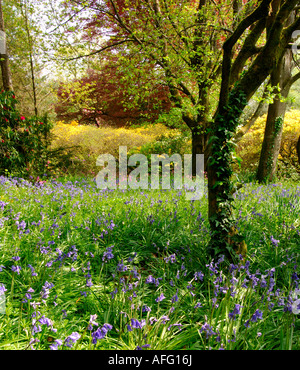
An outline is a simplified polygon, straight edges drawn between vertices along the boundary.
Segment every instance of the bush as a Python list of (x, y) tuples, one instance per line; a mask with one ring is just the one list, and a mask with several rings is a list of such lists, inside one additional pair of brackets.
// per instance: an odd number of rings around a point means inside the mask
[[(296, 149), (296, 144), (300, 134), (300, 110), (292, 110), (287, 112), (285, 116), (280, 153), (278, 159), (277, 175), (279, 178), (283, 176), (292, 178), (297, 176), (297, 172), (300, 173), (300, 169)], [(266, 114), (257, 119), (257, 120), (248, 133), (244, 135), (238, 144), (237, 151), (238, 156), (242, 158), (241, 169), (242, 172), (254, 172), (258, 165), (264, 134), (267, 115)]]
[(149, 162), (151, 159), (151, 154), (161, 154), (159, 155), (166, 154), (171, 155), (176, 153), (182, 155), (186, 154), (191, 153), (191, 143), (190, 139), (188, 135), (184, 135), (182, 132), (173, 130), (173, 131), (167, 134), (163, 134), (156, 138), (156, 140), (151, 142), (147, 143), (141, 147), (132, 149), (129, 154), (139, 153), (145, 155)]
[(35, 177), (43, 174), (46, 170), (49, 159), (47, 149), (50, 142), (50, 133), (51, 125), (48, 121), (46, 116), (42, 118), (36, 117), (27, 118), (21, 115), (16, 108), (17, 100), (12, 92), (2, 91), (0, 94), (0, 154), (1, 158), (0, 165), (0, 174), (8, 174), (25, 178)]
[(140, 150), (143, 146), (156, 140), (162, 133), (167, 135), (171, 130), (160, 124), (135, 127), (122, 128), (108, 127), (102, 127), (98, 128), (94, 126), (79, 125), (75, 120), (71, 124), (67, 124), (62, 121), (58, 121), (54, 126), (52, 132), (55, 138), (51, 145), (51, 149), (64, 148), (68, 150), (73, 147), (72, 155), (69, 156), (69, 164), (67, 171), (71, 174), (84, 174), (95, 175), (98, 171), (96, 164), (97, 157), (102, 154), (111, 154), (118, 158), (119, 154), (119, 146), (126, 146), (128, 153), (134, 150)]

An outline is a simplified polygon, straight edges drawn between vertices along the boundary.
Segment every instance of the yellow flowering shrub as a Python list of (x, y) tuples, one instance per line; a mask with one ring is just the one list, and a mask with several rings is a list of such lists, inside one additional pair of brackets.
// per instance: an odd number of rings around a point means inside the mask
[(108, 153), (114, 155), (117, 159), (119, 152), (119, 146), (127, 146), (128, 153), (134, 148), (141, 148), (146, 144), (152, 142), (161, 135), (168, 137), (172, 130), (161, 124), (151, 125), (143, 127), (113, 128), (115, 127), (102, 127), (98, 128), (94, 126), (80, 125), (74, 121), (70, 124), (66, 124), (62, 121), (58, 121), (54, 126), (52, 132), (55, 138), (52, 143), (52, 148), (63, 147), (67, 149), (75, 146), (71, 160), (74, 168), (69, 170), (74, 171), (79, 170), (84, 173), (97, 173), (96, 162), (96, 158), (101, 154)]
[[(257, 119), (257, 120), (251, 128), (242, 138), (238, 143), (237, 154), (242, 160), (241, 167), (242, 170), (252, 171), (256, 169), (259, 161), (260, 153), (263, 140), (267, 115), (266, 114)], [(296, 152), (296, 144), (300, 134), (300, 111), (295, 109), (287, 112), (285, 116), (283, 130), (281, 146), (279, 157), (279, 169), (284, 168), (281, 166), (289, 167), (293, 166), (294, 169), (299, 169), (297, 153)]]

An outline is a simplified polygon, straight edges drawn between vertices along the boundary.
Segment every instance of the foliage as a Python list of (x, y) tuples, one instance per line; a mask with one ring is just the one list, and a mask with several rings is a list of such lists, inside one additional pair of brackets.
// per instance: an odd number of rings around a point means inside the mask
[[(107, 63), (100, 67), (98, 71), (89, 69), (82, 78), (60, 84), (58, 91), (58, 100), (55, 106), (58, 119), (66, 121), (76, 120), (80, 123), (96, 124), (98, 126), (102, 126), (106, 124), (121, 126), (129, 123), (135, 124), (139, 122), (154, 121), (158, 118), (159, 114), (170, 109), (170, 102), (168, 96), (168, 90), (156, 83), (145, 83), (145, 79), (134, 81), (135, 87), (138, 91), (131, 91), (129, 82), (124, 79), (124, 74), (117, 70), (117, 61), (113, 60), (113, 64)], [(138, 67), (136, 71), (141, 71)], [(152, 74), (150, 70), (148, 74)]]
[[(296, 144), (300, 134), (299, 121), (300, 111), (293, 109), (286, 113), (283, 125), (283, 129), (281, 145), (278, 161), (277, 177), (281, 178), (285, 176), (290, 177), (296, 176), (296, 172), (300, 173), (300, 171), (296, 149)], [(256, 121), (249, 131), (249, 132), (244, 135), (238, 144), (237, 151), (238, 155), (242, 158), (241, 165), (241, 171), (244, 172), (249, 171), (254, 172), (258, 164), (261, 147), (263, 139), (265, 123), (266, 123), (266, 113)], [(237, 166), (235, 169), (238, 170)]]
[(209, 260), (205, 250), (209, 239), (207, 212), (207, 195), (199, 202), (186, 202), (184, 191), (99, 191), (93, 182), (78, 178), (32, 184), (24, 180), (0, 177), (0, 231), (2, 240), (0, 258), (0, 295), (5, 297), (5, 314), (0, 314), (0, 348), (8, 350), (19, 349), (114, 350), (137, 349), (164, 350), (203, 349), (256, 350), (299, 349), (300, 330), (296, 306), (299, 301), (299, 252), (299, 186), (291, 184), (262, 186), (248, 184), (235, 194), (234, 198), (237, 227), (245, 230), (245, 238), (249, 248), (248, 259), (232, 265), (222, 259)]
[(189, 154), (191, 150), (190, 145), (191, 147), (191, 142), (190, 135), (184, 135), (179, 131), (173, 131), (165, 133), (167, 134), (160, 135), (154, 140), (148, 143), (147, 143), (140, 147), (136, 147), (132, 149), (129, 153), (129, 155), (133, 154), (138, 153), (145, 155), (150, 163), (151, 159), (151, 154), (161, 154), (159, 155), (165, 154), (170, 155), (175, 154), (179, 154), (182, 156), (185, 154)]
[[(96, 45), (90, 55), (94, 58), (98, 53), (102, 55), (104, 60), (111, 64), (112, 56), (116, 60), (121, 77), (119, 82), (125, 84), (132, 100), (127, 99), (128, 109), (132, 108), (133, 104), (140, 100), (144, 101), (152, 91), (158, 91), (153, 86), (167, 87), (173, 106), (181, 110), (183, 120), (191, 130), (201, 124), (204, 131), (208, 119), (212, 116), (216, 107), (216, 97), (220, 75), (220, 61), (222, 53), (222, 44), (233, 22), (232, 1), (205, 2), (185, 1), (179, 3), (172, 0), (152, 3), (138, 0), (132, 1), (125, 0), (119, 1), (103, 1), (100, 6), (95, 6), (96, 2), (89, 0), (84, 4), (89, 11), (81, 13), (81, 5), (72, 0), (65, 0), (65, 12), (71, 16), (78, 28), (84, 30), (82, 37), (84, 41), (88, 40)], [(239, 10), (241, 15), (252, 6), (248, 7)], [(189, 105), (184, 101), (189, 100)]]
[(34, 106), (30, 55), (32, 58), (38, 109), (40, 115), (48, 114), (53, 115), (53, 109), (52, 105), (56, 99), (53, 90), (53, 82), (50, 82), (48, 76), (50, 71), (49, 62), (49, 57), (46, 52), (47, 48), (45, 34), (45, 27), (42, 27), (41, 22), (45, 8), (45, 1), (41, 4), (31, 0), (12, 0), (3, 2), (3, 9), (6, 32), (7, 46), (10, 57), (9, 61), (12, 77), (14, 93), (19, 98), (18, 103), (18, 107), (26, 117), (34, 114)]
[(6, 92), (2, 91), (0, 94), (0, 148), (1, 157), (0, 166), (0, 172), (2, 175), (8, 173), (12, 175), (19, 176), (27, 178), (42, 175), (46, 172), (46, 168), (49, 154), (47, 149), (50, 142), (50, 135), (51, 123), (49, 123), (47, 117), (39, 118), (37, 117), (27, 118), (21, 115), (16, 108), (17, 101), (13, 92)]

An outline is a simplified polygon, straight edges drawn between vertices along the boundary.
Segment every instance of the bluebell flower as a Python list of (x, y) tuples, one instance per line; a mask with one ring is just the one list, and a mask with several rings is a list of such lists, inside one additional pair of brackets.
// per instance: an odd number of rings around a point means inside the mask
[(63, 343), (63, 341), (59, 339), (56, 339), (52, 345), (51, 344), (49, 348), (52, 350), (57, 350), (59, 346), (61, 346)]
[(92, 279), (87, 279), (86, 284), (87, 287), (89, 287), (93, 286)]
[(156, 302), (160, 302), (165, 299), (165, 297), (163, 293), (161, 293), (160, 296), (155, 299)]
[(106, 250), (103, 254), (102, 261), (105, 262), (109, 260), (114, 258), (114, 256), (112, 252), (112, 248), (115, 246), (111, 246), (111, 247), (106, 248)]
[(47, 280), (42, 288), (41, 292), (40, 292), (42, 299), (46, 299), (48, 298), (50, 293), (50, 288), (51, 290), (54, 286), (54, 284), (53, 283), (49, 283)]
[(134, 349), (136, 350), (142, 350), (144, 348), (151, 348), (150, 344), (144, 344), (146, 345), (138, 346)]
[(253, 322), (257, 322), (258, 319), (262, 320), (263, 318), (263, 314), (261, 310), (257, 309), (253, 315), (252, 316), (250, 320)]
[(126, 265), (124, 265), (123, 260), (123, 258), (117, 266), (117, 271), (120, 272), (124, 272), (128, 270), (126, 269), (128, 269)]
[(39, 319), (38, 320), (42, 325), (46, 325), (48, 327), (52, 327), (53, 325), (52, 321), (48, 318), (44, 316), (46, 315), (44, 315)]
[(235, 306), (232, 312), (230, 312), (228, 316), (230, 317), (228, 318), (235, 320), (237, 315), (239, 315), (241, 313), (240, 310), (242, 306), (239, 304), (235, 304)]
[(158, 321), (155, 317), (150, 317), (149, 321), (151, 326), (152, 325), (154, 324), (154, 323)]
[(161, 320), (164, 325), (166, 322), (166, 321), (170, 321), (170, 318), (168, 316), (164, 315), (160, 318), (160, 322)]
[(195, 272), (194, 277), (195, 281), (199, 280), (202, 281), (203, 281), (204, 274), (200, 271), (199, 272)]
[(175, 263), (176, 261), (176, 254), (174, 254), (176, 253), (172, 254), (169, 256), (164, 258), (165, 262), (168, 263), (168, 262)]
[(213, 327), (212, 327), (207, 323), (206, 323), (201, 326), (200, 330), (201, 334), (203, 331), (206, 335), (206, 339), (208, 339), (210, 336), (215, 335), (216, 335), (216, 332), (213, 331)]
[(37, 276), (37, 273), (36, 273), (34, 268), (29, 264), (27, 266), (30, 268), (31, 272), (31, 276)]
[(20, 222), (18, 221), (16, 221), (17, 229), (20, 230), (20, 229), (24, 230), (26, 227), (26, 223), (24, 220)]
[(277, 247), (280, 241), (275, 239), (272, 235), (271, 237), (270, 240), (271, 238), (271, 243), (276, 247)]
[(150, 284), (151, 283), (155, 284), (156, 282), (155, 278), (151, 275), (149, 275), (146, 280), (145, 283)]
[(30, 287), (27, 291), (27, 294), (26, 292), (25, 297), (28, 299), (32, 299), (32, 297), (30, 293), (33, 293), (35, 291), (31, 288)]
[(0, 284), (0, 296), (5, 294), (5, 290), (6, 292), (7, 290), (3, 284)]
[(112, 298), (113, 300), (116, 294), (117, 294), (118, 290), (116, 287), (115, 290), (111, 292), (110, 293), (110, 294)]
[(17, 273), (19, 275), (22, 268), (20, 267), (22, 266), (17, 266), (13, 265), (11, 268), (12, 271)]
[(72, 333), (72, 334), (65, 339), (64, 345), (70, 348), (74, 347), (73, 346), (80, 337), (81, 337), (79, 333), (75, 332)]
[(178, 302), (179, 298), (178, 297), (178, 289), (175, 294), (171, 299), (172, 304), (173, 303), (176, 302)]
[(178, 327), (180, 332), (183, 325), (180, 323), (174, 323), (176, 324), (172, 324), (168, 327), (168, 331), (173, 327)]
[(156, 279), (155, 286), (158, 287), (159, 286), (160, 280), (162, 280), (162, 278), (160, 278), (160, 277)]
[(146, 324), (145, 318), (140, 321), (136, 319), (133, 318), (129, 321), (131, 322), (131, 327), (135, 329), (142, 329)]

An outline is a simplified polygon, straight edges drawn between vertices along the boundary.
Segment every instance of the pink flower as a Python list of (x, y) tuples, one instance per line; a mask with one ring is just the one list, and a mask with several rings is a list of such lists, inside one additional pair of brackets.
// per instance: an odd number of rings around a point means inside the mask
[(20, 118), (22, 121), (26, 119), (24, 118), (26, 117), (22, 116)]

